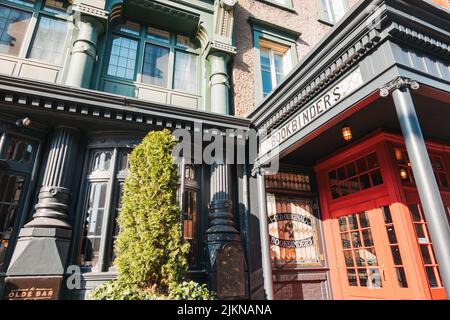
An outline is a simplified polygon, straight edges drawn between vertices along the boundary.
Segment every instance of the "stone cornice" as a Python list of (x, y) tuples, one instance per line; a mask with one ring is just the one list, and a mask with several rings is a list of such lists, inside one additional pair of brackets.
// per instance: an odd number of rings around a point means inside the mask
[(0, 101), (3, 105), (7, 104), (36, 109), (52, 110), (58, 112), (85, 117), (137, 123), (146, 126), (152, 126), (171, 129), (184, 129), (196, 131), (200, 123), (204, 131), (224, 135), (225, 129), (236, 129), (245, 131), (249, 129), (251, 122), (247, 119), (173, 106), (152, 103), (133, 98), (124, 97), (101, 92), (64, 86), (7, 76), (0, 76)]

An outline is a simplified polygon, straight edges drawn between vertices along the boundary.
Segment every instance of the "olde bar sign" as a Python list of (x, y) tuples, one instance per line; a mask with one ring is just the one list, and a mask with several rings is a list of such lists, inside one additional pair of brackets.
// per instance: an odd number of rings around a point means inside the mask
[(263, 155), (275, 148), (306, 126), (316, 120), (331, 109), (363, 84), (360, 68), (357, 68), (319, 98), (305, 108), (303, 108), (283, 126), (269, 135), (265, 140), (261, 142), (261, 154)]
[(63, 277), (13, 277), (11, 278), (7, 278), (5, 285), (5, 289), (4, 298), (8, 300), (56, 300), (59, 296), (59, 287)]

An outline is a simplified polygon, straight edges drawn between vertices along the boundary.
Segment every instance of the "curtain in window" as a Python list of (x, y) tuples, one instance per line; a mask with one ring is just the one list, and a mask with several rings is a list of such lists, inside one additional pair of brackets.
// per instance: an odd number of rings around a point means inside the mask
[(40, 20), (30, 53), (29, 58), (35, 59), (58, 65), (62, 65), (64, 58), (64, 53), (66, 49), (66, 45), (65, 45), (68, 32), (68, 22), (66, 21), (43, 16)]
[(6, 7), (4, 6), (0, 6), (0, 53), (3, 53), (11, 55), (18, 56), (31, 18), (31, 13)]
[(142, 82), (158, 86), (165, 87), (167, 86), (168, 78), (168, 69), (169, 49), (167, 48), (151, 44), (146, 44), (144, 55), (144, 60), (142, 76)]
[(189, 53), (180, 51), (176, 51), (176, 55), (174, 77), (174, 89), (179, 90), (195, 93), (197, 92), (197, 55)]

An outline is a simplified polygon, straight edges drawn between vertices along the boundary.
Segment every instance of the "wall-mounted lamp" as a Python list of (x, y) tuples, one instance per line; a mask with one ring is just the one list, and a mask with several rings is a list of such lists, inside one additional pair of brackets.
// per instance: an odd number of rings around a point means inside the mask
[(342, 128), (342, 135), (344, 140), (346, 141), (350, 141), (352, 138), (352, 136), (353, 138), (351, 129), (348, 125), (344, 125)]
[(402, 168), (400, 170), (400, 176), (402, 180), (407, 180), (408, 178), (408, 174), (406, 169)]
[(32, 121), (29, 117), (25, 117), (25, 118), (18, 119), (16, 122), (16, 125), (19, 126), (27, 127), (31, 126), (32, 122)]

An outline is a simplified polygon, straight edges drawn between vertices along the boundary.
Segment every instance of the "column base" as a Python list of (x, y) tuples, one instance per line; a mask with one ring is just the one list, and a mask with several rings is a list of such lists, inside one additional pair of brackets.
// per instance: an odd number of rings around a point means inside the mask
[(68, 255), (70, 247), (71, 230), (54, 228), (22, 228), (8, 269), (6, 274), (4, 296), (5, 299), (58, 299), (63, 278), (68, 259)]

